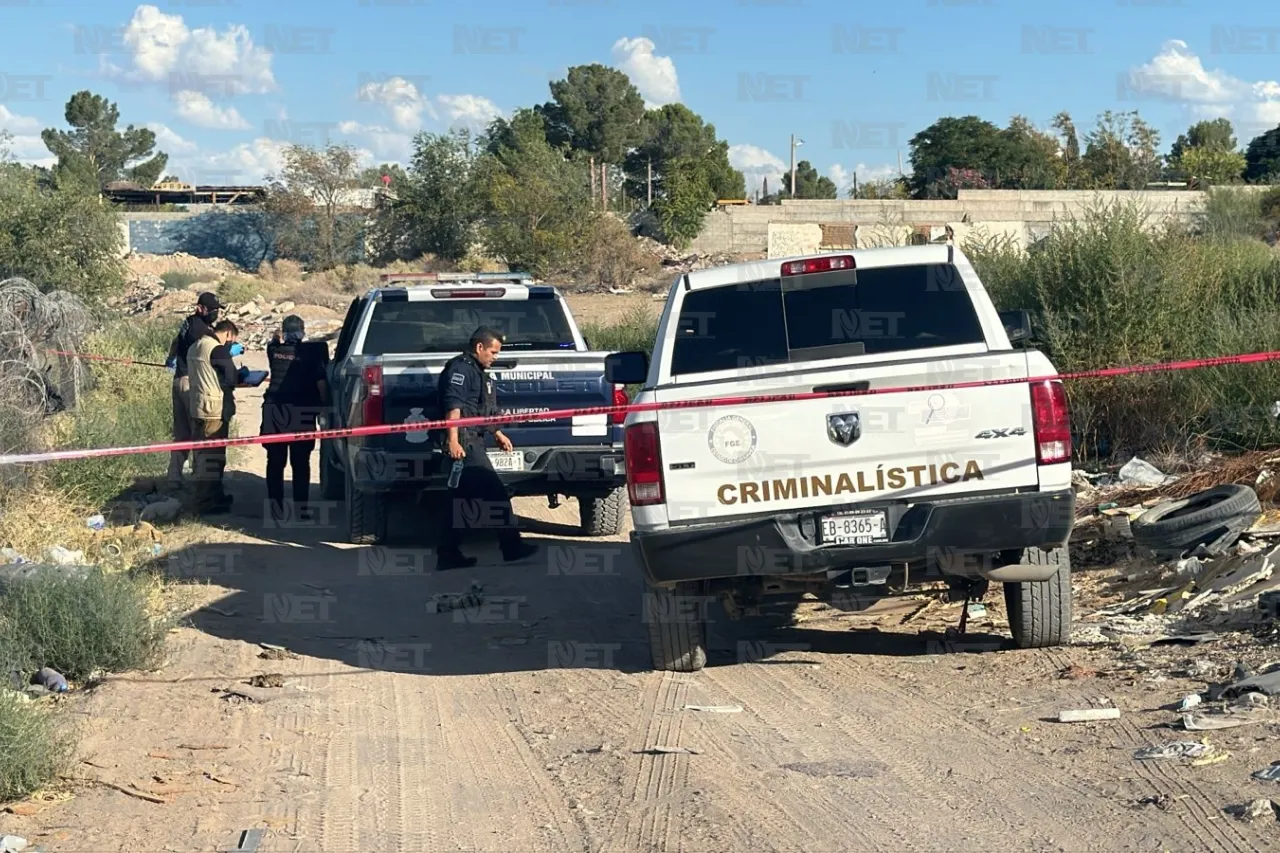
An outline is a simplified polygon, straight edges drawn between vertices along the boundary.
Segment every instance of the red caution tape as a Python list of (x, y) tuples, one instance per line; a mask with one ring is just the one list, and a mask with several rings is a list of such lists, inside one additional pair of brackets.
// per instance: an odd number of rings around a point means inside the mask
[(136, 454), (202, 450), (222, 447), (401, 433), (455, 427), (496, 426), (529, 421), (556, 420), (578, 416), (748, 405), (777, 402), (864, 396), (891, 393), (916, 392), (1016, 384), (1028, 384), (1047, 381), (1114, 377), (1144, 373), (1163, 372), (1276, 361), (1280, 360), (1280, 351), (1266, 352), (1055, 374), (1033, 377), (831, 392), (814, 392), (753, 396), (728, 397), (556, 410), (517, 415), (463, 418), (450, 421), (441, 420), (231, 438), (217, 440), (178, 442), (129, 447), (100, 448), (21, 454), (0, 455), (0, 465), (94, 458)]
[(168, 368), (166, 364), (141, 361), (131, 359), (110, 357), (50, 349), (44, 351), (50, 354), (99, 361), (135, 365), (150, 366), (162, 368)]

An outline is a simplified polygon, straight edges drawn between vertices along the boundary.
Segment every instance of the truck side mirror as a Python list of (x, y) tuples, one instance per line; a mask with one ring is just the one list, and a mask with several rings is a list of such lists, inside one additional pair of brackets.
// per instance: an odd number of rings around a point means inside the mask
[(606, 356), (605, 363), (605, 376), (607, 382), (617, 385), (632, 385), (641, 384), (647, 379), (649, 363), (649, 358), (647, 354), (641, 351), (612, 353)]
[(1032, 337), (1033, 330), (1029, 311), (1019, 309), (999, 312), (1000, 319), (1004, 327), (1011, 344), (1027, 341)]

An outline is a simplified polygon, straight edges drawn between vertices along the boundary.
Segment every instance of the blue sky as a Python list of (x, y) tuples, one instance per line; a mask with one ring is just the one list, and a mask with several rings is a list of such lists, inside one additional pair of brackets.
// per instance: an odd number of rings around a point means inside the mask
[(153, 6), (115, 0), (0, 0), (0, 127), (14, 134), (13, 152), (25, 162), (48, 162), (38, 130), (61, 122), (68, 95), (87, 87), (119, 104), (123, 122), (153, 127), (178, 176), (201, 183), (257, 182), (277, 165), (282, 146), (334, 138), (354, 143), (372, 160), (406, 161), (413, 132), (463, 126), (480, 129), (491, 117), (548, 99), (548, 84), (572, 65), (598, 62), (626, 70), (651, 105), (681, 101), (715, 125), (754, 188), (764, 176), (775, 183), (788, 162), (790, 134), (804, 141), (796, 152), (846, 188), (855, 172), (864, 180), (896, 173), (898, 154), (909, 170), (908, 139), (941, 115), (975, 114), (1003, 125), (1016, 113), (1045, 128), (1059, 110), (1069, 110), (1083, 134), (1103, 110), (1137, 110), (1160, 130), (1165, 148), (1194, 119), (1231, 117), (1241, 143), (1280, 123), (1280, 27), (1256, 24), (1275, 19), (1274, 7), (1252, 0), (1082, 0), (1070, 6), (1029, 0), (913, 0), (879, 4), (809, 0), (490, 0), (480, 2), (429, 0), (158, 0)]

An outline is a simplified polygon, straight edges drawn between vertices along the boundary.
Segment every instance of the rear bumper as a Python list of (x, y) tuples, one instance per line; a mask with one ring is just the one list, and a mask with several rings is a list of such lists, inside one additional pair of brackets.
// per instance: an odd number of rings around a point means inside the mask
[[(625, 485), (626, 479), (622, 446), (586, 446), (582, 447), (541, 447), (515, 448), (523, 457), (524, 470), (516, 472), (498, 470), (499, 477), (515, 495), (573, 494), (606, 491)], [(355, 447), (347, 451), (355, 486), (360, 492), (433, 491), (447, 488), (448, 465), (442, 453), (435, 451), (416, 453), (393, 453), (373, 448)]]
[[(885, 544), (821, 546), (816, 544), (819, 513), (811, 511), (744, 520), (631, 533), (631, 545), (648, 583), (656, 585), (742, 577), (813, 575), (907, 564), (967, 577), (986, 577), (1001, 564), (992, 562), (991, 555), (1036, 547), (1050, 549), (1066, 544), (1074, 526), (1075, 494), (1070, 491), (1001, 495), (887, 506), (890, 541)], [(996, 572), (992, 579), (1016, 579)]]

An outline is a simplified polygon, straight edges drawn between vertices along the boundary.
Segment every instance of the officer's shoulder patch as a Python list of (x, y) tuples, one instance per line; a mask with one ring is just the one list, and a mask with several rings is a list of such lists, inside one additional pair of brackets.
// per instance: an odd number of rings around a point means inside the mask
[(460, 372), (455, 372), (451, 375), (450, 380), (451, 384), (458, 386), (463, 386), (466, 382), (466, 375)]

